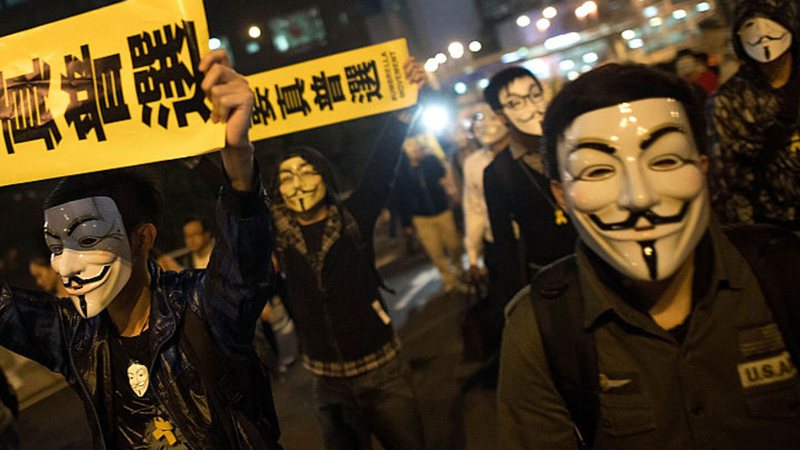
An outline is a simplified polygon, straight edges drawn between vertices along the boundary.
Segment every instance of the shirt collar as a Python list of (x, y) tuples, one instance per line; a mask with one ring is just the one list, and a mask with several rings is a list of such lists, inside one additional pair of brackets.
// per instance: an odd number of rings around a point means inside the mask
[(521, 144), (512, 139), (509, 146), (512, 158), (515, 160), (519, 160), (528, 153), (528, 149)]
[[(643, 315), (623, 299), (624, 289), (617, 273), (581, 242), (577, 246), (576, 254), (578, 269), (581, 276), (579, 280), (579, 288), (584, 301), (583, 326), (588, 329), (606, 312), (613, 311), (627, 322), (639, 322)], [(724, 235), (715, 219), (712, 219), (706, 236), (710, 239), (712, 258), (710, 270), (711, 287), (703, 297), (697, 300), (698, 304), (710, 301), (714, 298), (717, 290), (724, 288), (738, 290), (741, 286), (740, 280), (746, 275), (746, 264), (731, 243)]]

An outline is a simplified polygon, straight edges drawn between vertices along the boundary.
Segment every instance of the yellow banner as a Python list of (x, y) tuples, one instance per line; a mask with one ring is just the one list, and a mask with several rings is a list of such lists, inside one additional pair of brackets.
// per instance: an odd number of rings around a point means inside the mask
[(221, 148), (224, 144), (224, 126), (208, 122), (210, 111), (198, 82), (202, 74), (196, 69), (200, 57), (207, 49), (208, 33), (202, 0), (129, 0), (0, 39), (0, 186), (196, 155)]
[(253, 141), (350, 120), (376, 114), (404, 108), (416, 103), (418, 94), (416, 85), (410, 85), (403, 75), (403, 63), (409, 57), (405, 38), (380, 44), (366, 47), (249, 76), (248, 80), (255, 93), (254, 117), (250, 136)]

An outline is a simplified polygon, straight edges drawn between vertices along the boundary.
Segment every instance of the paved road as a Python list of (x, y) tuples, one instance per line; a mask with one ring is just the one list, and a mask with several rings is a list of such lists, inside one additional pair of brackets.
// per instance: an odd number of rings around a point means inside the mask
[[(463, 399), (459, 393), (462, 382), (476, 368), (462, 362), (459, 326), (464, 304), (464, 298), (439, 294), (441, 283), (433, 266), (418, 257), (405, 259), (389, 268), (392, 273), (387, 276), (387, 284), (398, 292), (387, 297), (392, 318), (403, 342), (403, 357), (411, 364), (416, 390), (420, 399), (428, 449), (435, 450), (491, 450), (495, 448), (494, 391), (473, 390)], [(24, 449), (38, 450), (53, 449), (87, 449), (90, 438), (82, 405), (71, 390), (65, 389), (23, 411), (19, 419)], [(310, 375), (298, 364), (294, 364), (273, 382), (276, 405), (283, 433), (282, 441), (287, 450), (322, 450), (321, 433), (313, 412)]]

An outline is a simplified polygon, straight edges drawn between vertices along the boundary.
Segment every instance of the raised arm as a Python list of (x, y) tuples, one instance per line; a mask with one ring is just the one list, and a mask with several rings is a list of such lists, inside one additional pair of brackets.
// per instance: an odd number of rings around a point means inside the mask
[(225, 350), (232, 353), (247, 352), (251, 347), (255, 324), (266, 300), (266, 291), (272, 276), (271, 255), (271, 224), (265, 196), (254, 160), (254, 149), (248, 136), (253, 104), (252, 93), (245, 78), (231, 69), (226, 54), (219, 50), (206, 55), (199, 65), (206, 75), (202, 87), (214, 105), (212, 120), (226, 123), (226, 146), (221, 152), (226, 180), (219, 197), (216, 215), (219, 232), (201, 291), (200, 299), (210, 330), (216, 341)]
[[(417, 107), (412, 107), (397, 113), (388, 114), (379, 135), (371, 149), (369, 158), (357, 187), (346, 202), (348, 209), (362, 227), (367, 226), (372, 227), (385, 206), (389, 198), (397, 171), (398, 164), (402, 150), (402, 145)], [(405, 77), (409, 83), (420, 88), (425, 84), (426, 76), (421, 66), (413, 57), (404, 63)]]

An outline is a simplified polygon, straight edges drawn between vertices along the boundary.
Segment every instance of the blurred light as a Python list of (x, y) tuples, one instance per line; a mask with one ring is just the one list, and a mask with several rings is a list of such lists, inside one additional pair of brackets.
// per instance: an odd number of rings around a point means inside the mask
[(634, 49), (642, 48), (644, 44), (644, 43), (642, 39), (637, 38), (637, 39), (630, 40), (628, 43), (629, 48)]
[(584, 73), (585, 73), (592, 70), (592, 66), (588, 65), (584, 65), (583, 67), (582, 65), (581, 72)]
[(663, 19), (659, 17), (654, 17), (650, 19), (649, 20), (648, 22), (651, 27), (658, 27), (662, 25), (663, 23)]
[(523, 66), (527, 68), (532, 72), (540, 79), (545, 79), (550, 78), (551, 75), (550, 68), (546, 61), (540, 58), (536, 58), (522, 63)]
[(257, 42), (251, 41), (246, 44), (245, 49), (246, 52), (251, 55), (257, 53), (261, 50), (261, 45)]
[(583, 62), (589, 64), (595, 63), (599, 60), (599, 56), (595, 53), (594, 52), (585, 53), (582, 57)]
[(288, 51), (290, 48), (290, 44), (288, 39), (286, 35), (282, 34), (277, 34), (273, 39), (273, 44), (277, 51), (282, 53)]
[(435, 105), (425, 106), (422, 115), (423, 125), (430, 131), (437, 132), (441, 131), (447, 127), (449, 123), (449, 114), (447, 109), (441, 106)]
[(575, 10), (576, 17), (580, 19), (587, 17), (588, 15), (596, 13), (598, 9), (597, 4), (593, 1), (590, 0), (585, 2)]
[(462, 43), (456, 41), (449, 44), (448, 47), (448, 52), (452, 58), (457, 59), (463, 57), (464, 53), (464, 47)]
[(209, 39), (208, 46), (210, 50), (214, 50), (218, 49), (222, 47), (222, 42), (219, 38), (213, 37)]
[(444, 64), (447, 60), (447, 56), (443, 53), (439, 53), (435, 55), (435, 59), (438, 64)]
[(428, 72), (434, 72), (438, 69), (439, 63), (433, 58), (429, 58), (424, 65), (424, 69)]
[(456, 94), (461, 95), (465, 94), (467, 92), (468, 88), (467, 84), (463, 82), (456, 82), (454, 86), (454, 90)]
[(555, 50), (563, 48), (568, 47), (577, 43), (580, 42), (581, 38), (580, 34), (576, 32), (572, 32), (560, 35), (547, 39), (544, 43), (545, 49), (550, 50)]
[(518, 27), (523, 28), (529, 26), (531, 23), (531, 18), (526, 15), (521, 15), (516, 19), (516, 23)]
[(657, 7), (653, 6), (649, 6), (645, 8), (644, 7), (643, 13), (645, 18), (649, 18), (654, 17), (658, 14), (658, 10)]
[(485, 78), (483, 78), (479, 80), (477, 84), (480, 89), (485, 89), (489, 84), (489, 79)]
[(674, 11), (672, 13), (672, 17), (677, 20), (685, 19), (688, 15), (685, 9), (678, 9)]
[(545, 8), (542, 12), (542, 16), (547, 19), (551, 19), (557, 16), (558, 12), (556, 8), (551, 6)]
[(699, 12), (705, 12), (710, 10), (711, 9), (711, 5), (707, 2), (701, 2), (696, 5), (696, 10)]
[(588, 1), (583, 4), (583, 6), (587, 11), (590, 14), (596, 13), (598, 9), (597, 3), (593, 1)]
[(574, 71), (571, 72), (570, 71), (567, 75), (568, 80), (573, 81), (579, 77), (581, 73)]
[(542, 18), (536, 21), (536, 28), (541, 32), (543, 32), (547, 30), (551, 25), (551, 21), (545, 18)]
[(502, 63), (507, 64), (513, 63), (518, 61), (523, 58), (515, 51), (514, 52), (510, 52), (502, 55), (501, 57), (501, 61)]
[(482, 44), (478, 41), (474, 41), (470, 42), (468, 47), (471, 52), (479, 52), (482, 48)]
[(571, 60), (561, 60), (558, 65), (560, 70), (564, 71), (565, 72), (572, 70), (575, 66), (575, 62)]
[(588, 16), (589, 13), (584, 6), (585, 5), (582, 5), (575, 9), (575, 14), (577, 18), (582, 19)]
[(261, 29), (257, 26), (256, 25), (252, 25), (248, 30), (248, 34), (251, 38), (256, 39), (260, 37), (262, 33)]
[(630, 29), (629, 29), (622, 31), (621, 35), (623, 39), (628, 40), (634, 39), (636, 36), (636, 32)]

